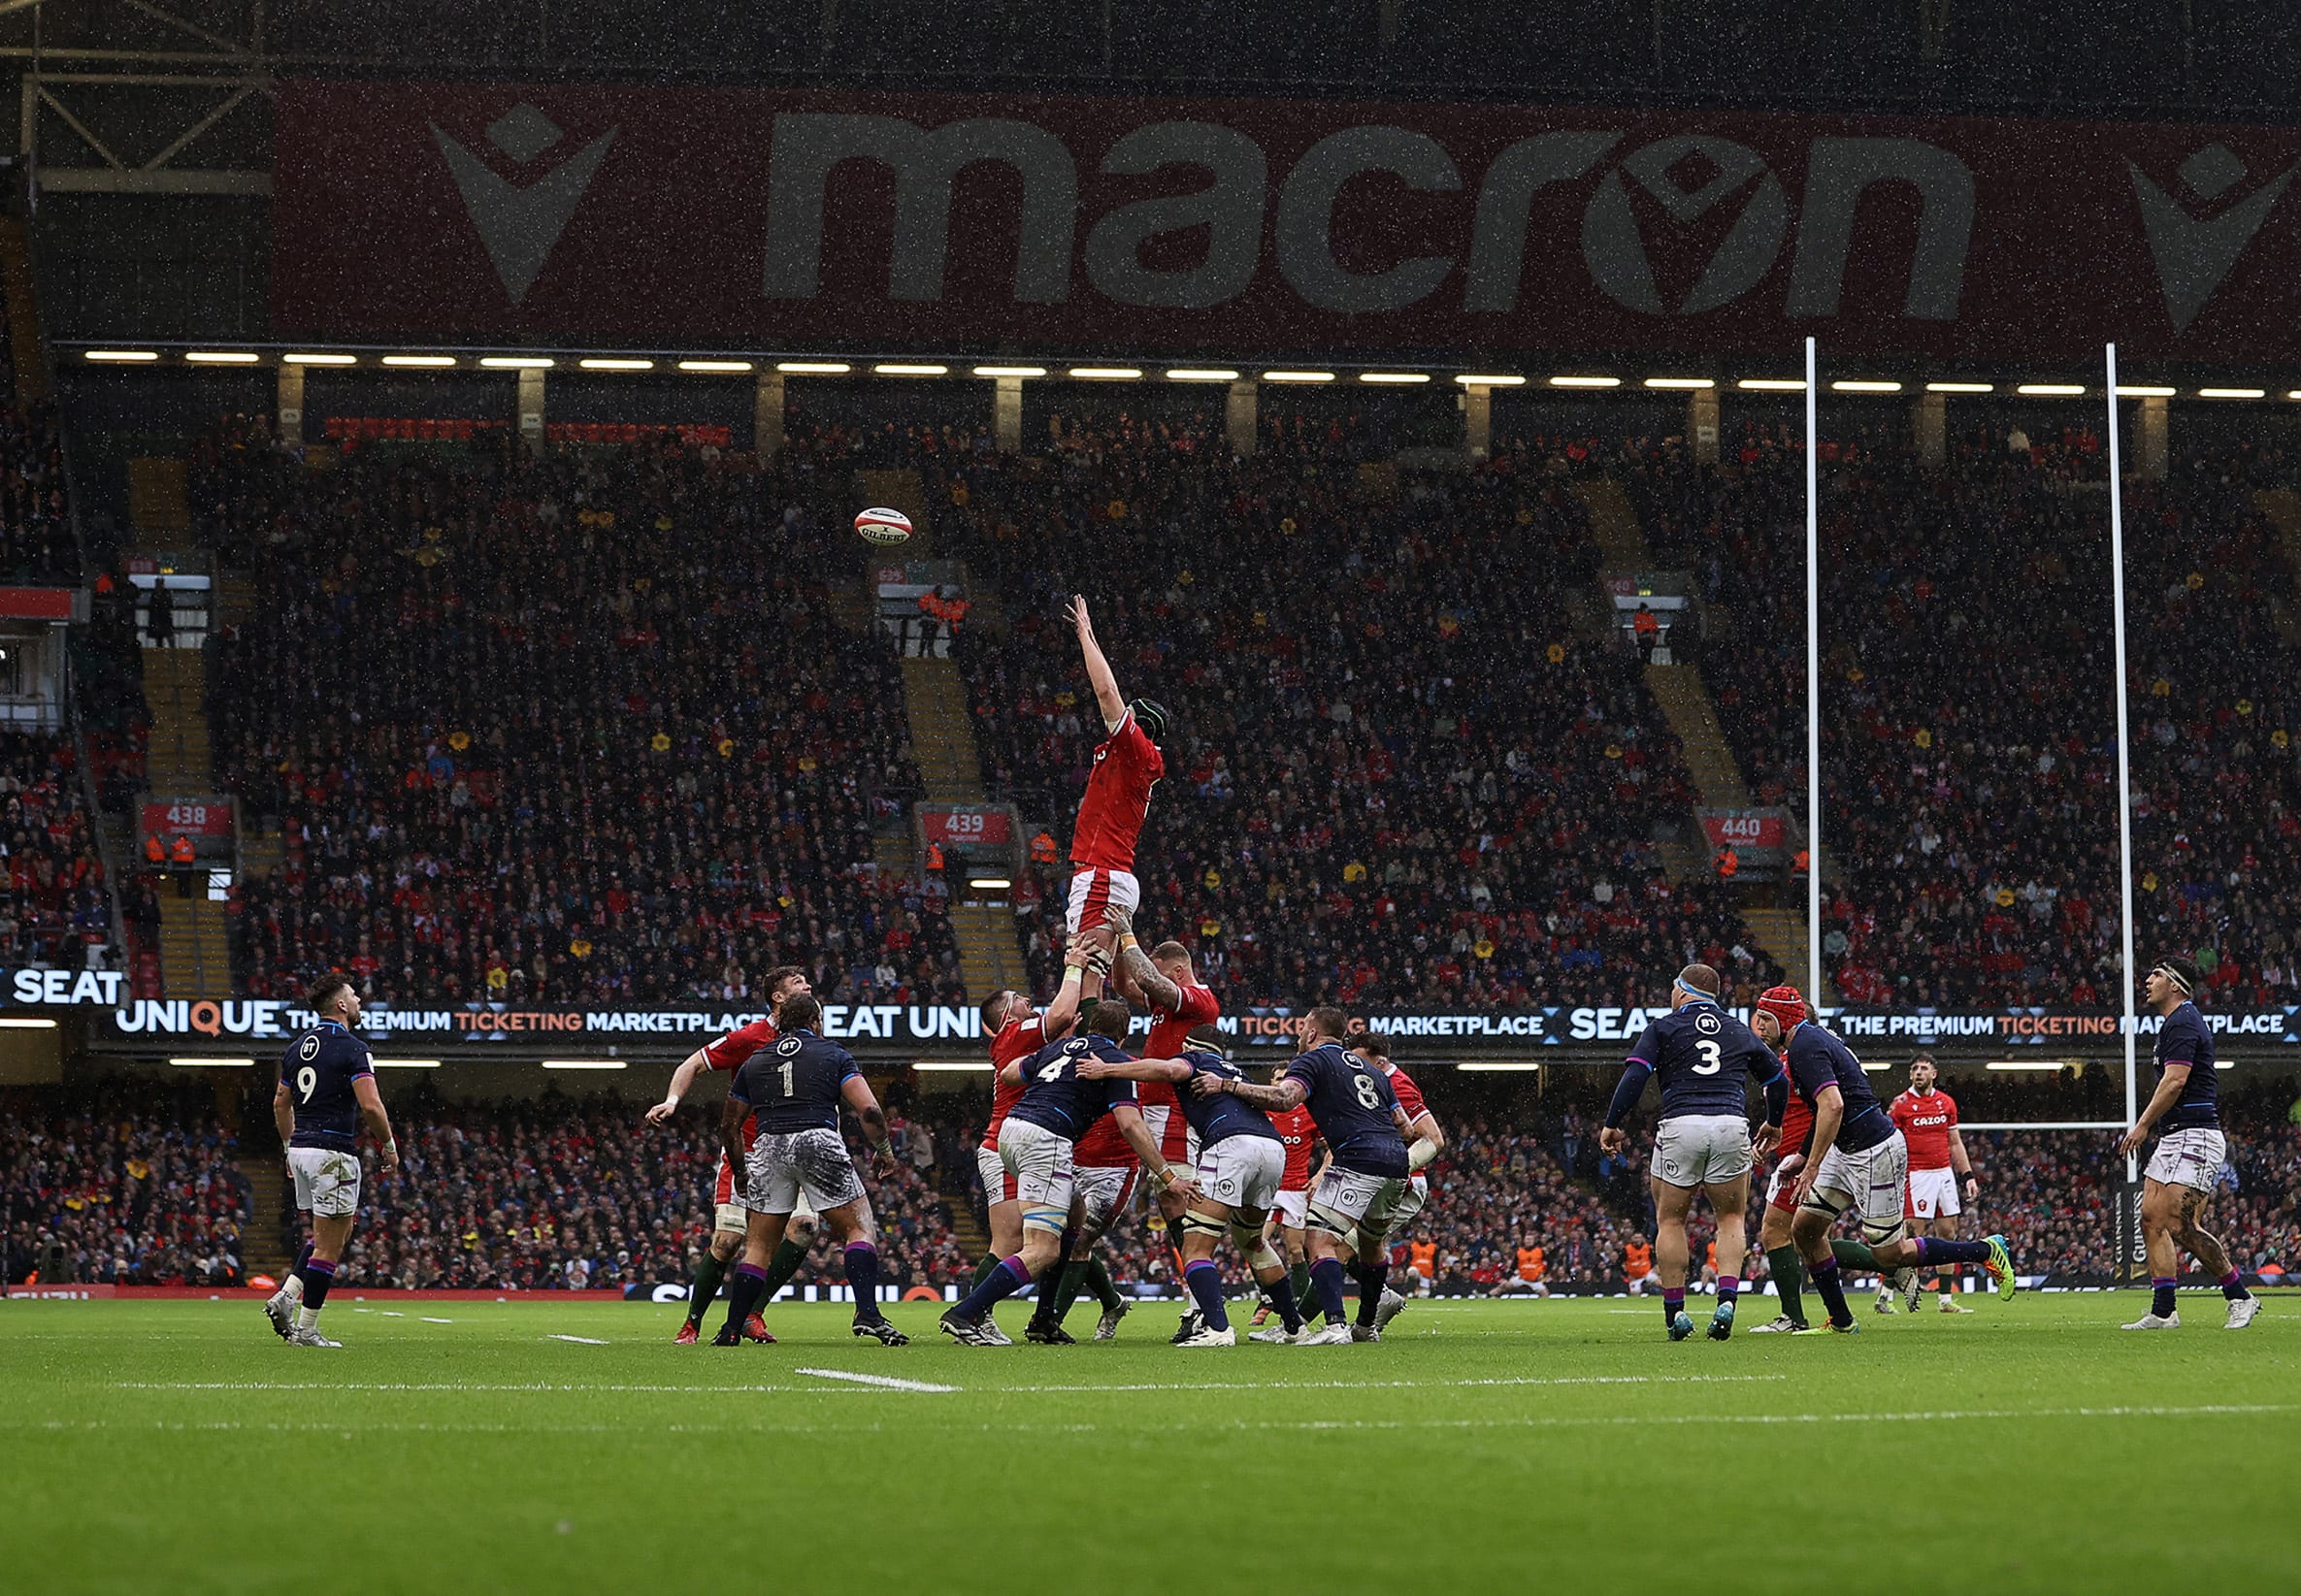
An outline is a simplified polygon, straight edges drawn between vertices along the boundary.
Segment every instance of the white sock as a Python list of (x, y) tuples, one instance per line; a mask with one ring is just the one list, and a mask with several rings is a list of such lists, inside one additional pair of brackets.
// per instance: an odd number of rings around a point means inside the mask
[(297, 1328), (307, 1330), (315, 1328), (320, 1311), (312, 1308), (298, 1306), (296, 1319)]
[(290, 1304), (300, 1304), (304, 1294), (304, 1283), (300, 1274), (291, 1271), (280, 1287), (278, 1294)]

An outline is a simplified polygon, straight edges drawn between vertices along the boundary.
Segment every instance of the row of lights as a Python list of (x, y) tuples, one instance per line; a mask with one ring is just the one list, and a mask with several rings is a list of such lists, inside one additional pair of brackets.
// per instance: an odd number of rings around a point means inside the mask
[[(862, 371), (886, 377), (944, 377), (954, 373), (949, 363), (881, 362), (859, 366), (854, 362), (794, 360), (772, 363), (774, 373), (789, 375), (847, 375)], [(692, 358), (669, 363), (679, 372), (704, 375), (747, 375), (759, 371), (759, 363), (742, 359)], [(660, 363), (651, 358), (596, 356), (576, 358), (573, 365), (583, 372), (655, 372)], [(1129, 366), (1071, 366), (1060, 374), (1074, 380), (1126, 381), (1146, 378), (1145, 369)], [(459, 368), (462, 358), (447, 354), (403, 353), (376, 357), (386, 368), (441, 370)], [(558, 358), (545, 355), (485, 355), (473, 362), (479, 370), (555, 370)], [(349, 352), (289, 351), (279, 356), (281, 365), (341, 368), (360, 365), (361, 356)], [(1324, 384), (1342, 379), (1334, 370), (1274, 369), (1260, 372), (1260, 381), (1280, 384)], [(1626, 387), (1627, 378), (1599, 375), (1555, 375), (1545, 379), (1549, 387), (1571, 390), (1612, 390)], [(1037, 365), (977, 364), (967, 369), (978, 378), (1047, 378), (1058, 369)], [(1165, 379), (1181, 382), (1235, 382), (1246, 374), (1228, 368), (1175, 367), (1163, 370)], [(206, 366), (253, 366), (264, 358), (254, 351), (189, 350), (182, 357), (187, 364)], [(1913, 386), (1900, 380), (1847, 378), (1828, 382), (1832, 393), (1896, 395)], [(1352, 374), (1358, 383), (1379, 386), (1417, 386), (1434, 380), (1430, 373), (1368, 370)], [(1652, 391), (1703, 391), (1722, 386), (1712, 377), (1660, 375), (1643, 378), (1639, 385)], [(99, 364), (150, 364), (161, 360), (159, 351), (143, 349), (87, 349), (83, 358)], [(2013, 393), (2025, 397), (2084, 397), (2092, 391), (2086, 384), (2032, 382), (2010, 385)], [(1469, 389), (1526, 387), (1530, 378), (1512, 374), (1457, 374), (1451, 380)], [(2191, 390), (2192, 398), (2255, 402), (2270, 397), (2261, 387), (2203, 386)], [(1944, 395), (1987, 395), (1998, 391), (1999, 383), (1941, 380), (1922, 383), (1923, 392)], [(1744, 392), (1803, 393), (1803, 378), (1747, 377), (1732, 384)], [(2181, 393), (2175, 386), (2120, 384), (2118, 397), (2173, 398)], [(2287, 400), (2301, 400), (2301, 387), (2284, 393)]]
[[(1536, 1060), (1474, 1060), (1458, 1062), (1455, 1067), (1463, 1073), (1533, 1073), (1543, 1066)], [(540, 1066), (545, 1069), (579, 1071), (618, 1071), (628, 1068), (627, 1060), (616, 1059), (542, 1059)], [(921, 1073), (988, 1073), (996, 1066), (984, 1060), (916, 1060), (913, 1067)], [(254, 1067), (256, 1060), (247, 1057), (189, 1056), (168, 1059), (172, 1066), (200, 1068)], [(2075, 1060), (2018, 1059), (1987, 1062), (1986, 1069), (2000, 1072), (2054, 1072), (2071, 1065)], [(441, 1068), (442, 1059), (379, 1059), (371, 1060), (377, 1068)], [(1864, 1060), (1865, 1071), (1882, 1072), (1894, 1066)], [(0, 1021), (0, 1025), (36, 1025), (53, 1027), (54, 1021), (14, 1022)], [(2216, 1067), (2224, 1071), (2235, 1067), (2231, 1062), (2219, 1061)]]

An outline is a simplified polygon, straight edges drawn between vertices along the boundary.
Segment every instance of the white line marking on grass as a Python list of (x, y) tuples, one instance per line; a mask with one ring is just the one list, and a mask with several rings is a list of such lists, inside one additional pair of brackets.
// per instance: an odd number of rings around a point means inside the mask
[(1163, 1390), (1235, 1391), (1338, 1389), (1442, 1389), (1521, 1386), (1625, 1385), (1782, 1382), (1790, 1377), (1778, 1374), (1700, 1375), (1473, 1378), (1456, 1381), (1365, 1381), (1169, 1382), (1101, 1384), (1038, 1384), (997, 1387), (1010, 1392), (1035, 1394), (1081, 1393), (1121, 1393)]
[[(377, 1310), (380, 1317), (401, 1318), (407, 1317), (404, 1312), (381, 1310)], [(360, 1308), (359, 1312), (369, 1312), (369, 1310)]]
[(562, 1333), (551, 1333), (542, 1338), (562, 1342), (592, 1346), (604, 1346), (611, 1344), (603, 1339), (585, 1337)]
[(959, 1386), (845, 1371), (802, 1366), (795, 1369), (796, 1373), (823, 1379), (853, 1383), (862, 1385), (917, 1392), (941, 1393), (958, 1392)]
[(427, 1323), (442, 1324), (452, 1324), (454, 1320), (447, 1319), (422, 1316), (422, 1321)]

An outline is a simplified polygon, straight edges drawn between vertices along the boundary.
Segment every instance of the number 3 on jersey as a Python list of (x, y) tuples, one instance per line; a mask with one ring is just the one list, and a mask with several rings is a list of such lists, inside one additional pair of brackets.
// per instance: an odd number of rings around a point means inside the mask
[(1693, 1074), (1710, 1075), (1718, 1073), (1722, 1066), (1722, 1047), (1716, 1040), (1700, 1039), (1695, 1044), (1703, 1061), (1693, 1067)]

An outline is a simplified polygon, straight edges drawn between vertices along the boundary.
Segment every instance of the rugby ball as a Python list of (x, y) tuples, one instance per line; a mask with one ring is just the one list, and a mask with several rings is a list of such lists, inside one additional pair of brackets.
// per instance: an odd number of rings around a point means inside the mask
[(905, 515), (892, 508), (873, 507), (863, 510), (855, 519), (855, 530), (865, 540), (881, 545), (897, 545), (907, 541), (912, 534), (912, 524)]

